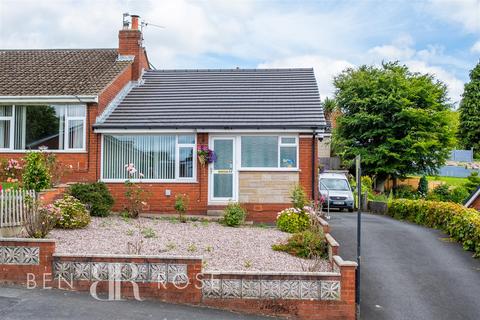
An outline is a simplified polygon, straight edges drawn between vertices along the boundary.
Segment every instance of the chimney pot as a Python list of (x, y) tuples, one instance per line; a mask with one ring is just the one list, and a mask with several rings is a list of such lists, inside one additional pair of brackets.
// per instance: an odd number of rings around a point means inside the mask
[(131, 23), (132, 21), (131, 28), (133, 30), (139, 30), (139, 16), (137, 15), (131, 15)]

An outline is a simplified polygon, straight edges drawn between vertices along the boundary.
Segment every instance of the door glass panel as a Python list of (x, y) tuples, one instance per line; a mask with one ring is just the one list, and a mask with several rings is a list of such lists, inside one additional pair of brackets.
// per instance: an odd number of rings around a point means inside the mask
[(216, 162), (214, 162), (214, 170), (218, 170), (233, 169), (233, 140), (214, 140), (214, 150), (216, 154), (217, 158)]
[(231, 174), (220, 174), (216, 173), (215, 175), (214, 173), (214, 192), (213, 196), (216, 198), (229, 198), (233, 197), (233, 175)]

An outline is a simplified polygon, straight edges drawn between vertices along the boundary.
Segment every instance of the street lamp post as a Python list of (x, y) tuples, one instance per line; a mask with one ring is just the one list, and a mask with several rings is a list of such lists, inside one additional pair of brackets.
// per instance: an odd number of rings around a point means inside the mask
[(356, 296), (355, 298), (357, 310), (357, 319), (361, 318), (360, 317), (360, 277), (361, 255), (361, 196), (362, 192), (361, 183), (361, 158), (358, 154), (355, 159), (356, 169), (357, 196), (358, 199), (357, 204), (357, 263), (358, 265), (356, 271)]

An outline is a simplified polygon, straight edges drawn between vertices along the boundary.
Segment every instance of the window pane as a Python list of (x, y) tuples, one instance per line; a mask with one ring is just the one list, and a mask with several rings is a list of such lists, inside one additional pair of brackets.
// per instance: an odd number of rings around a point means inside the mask
[(67, 111), (67, 115), (70, 117), (85, 117), (86, 115), (86, 107), (83, 105), (74, 105), (72, 106), (66, 106)]
[(217, 158), (213, 165), (215, 170), (233, 169), (233, 140), (229, 139), (214, 139), (214, 151), (217, 157)]
[(10, 129), (11, 121), (7, 120), (0, 120), (0, 148), (10, 148)]
[(282, 137), (281, 139), (281, 143), (284, 144), (294, 144), (296, 143), (296, 139), (294, 138), (286, 137)]
[(281, 167), (290, 168), (294, 168), (297, 166), (296, 161), (297, 156), (296, 153), (296, 147), (281, 147), (280, 150), (280, 165)]
[(214, 195), (212, 195), (216, 198), (231, 198), (233, 195), (233, 187), (232, 189), (233, 181), (233, 175), (231, 174), (214, 174)]
[(68, 133), (69, 148), (72, 149), (83, 149), (84, 145), (83, 137), (84, 125), (84, 121), (82, 120), (71, 120), (67, 123), (69, 124)]
[[(175, 144), (176, 138), (174, 135), (170, 136), (163, 135), (153, 136), (119, 136), (106, 135), (104, 137), (103, 164), (103, 178), (108, 179), (117, 179), (140, 178), (139, 173), (143, 174), (145, 179), (175, 179)], [(134, 164), (137, 170), (136, 174), (130, 177), (125, 170), (125, 165), (130, 163)]]
[(178, 138), (178, 143), (181, 144), (195, 144), (195, 135), (179, 135)]
[(179, 169), (179, 177), (182, 178), (192, 178), (193, 176), (193, 148), (191, 147), (180, 147), (179, 150), (179, 162), (180, 160)]
[(278, 138), (275, 136), (242, 136), (241, 141), (241, 150), (242, 154), (241, 157), (242, 167), (278, 167)]
[(15, 118), (16, 127), (15, 132), (16, 138), (15, 140), (16, 146), (23, 146), (23, 149), (38, 149), (41, 147), (47, 147), (48, 149), (59, 150), (63, 149), (64, 133), (64, 106), (50, 106), (40, 105), (38, 106), (16, 106), (16, 112), (17, 110), (19, 115)]
[(12, 114), (12, 106), (0, 106), (0, 117), (5, 116), (11, 116)]

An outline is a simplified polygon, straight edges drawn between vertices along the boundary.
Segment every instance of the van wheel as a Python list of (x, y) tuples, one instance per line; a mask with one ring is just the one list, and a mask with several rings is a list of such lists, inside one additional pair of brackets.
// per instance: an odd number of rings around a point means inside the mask
[(353, 208), (348, 208), (348, 212), (353, 212), (354, 211)]

